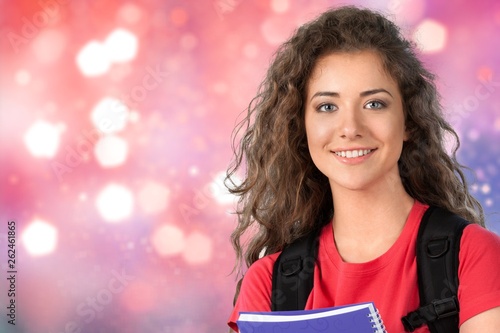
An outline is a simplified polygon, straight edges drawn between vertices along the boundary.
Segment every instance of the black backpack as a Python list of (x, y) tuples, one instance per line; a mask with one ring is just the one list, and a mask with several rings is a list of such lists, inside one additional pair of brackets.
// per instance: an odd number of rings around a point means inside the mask
[[(427, 209), (422, 219), (418, 232), (416, 253), (418, 282), (420, 301), (420, 307), (402, 318), (403, 325), (407, 331), (411, 332), (426, 323), (432, 333), (459, 333), (458, 322), (459, 305), (457, 296), (458, 286), (458, 259), (460, 240), (464, 229), (470, 222), (446, 210), (432, 206)], [(309, 295), (313, 287), (313, 278), (315, 262), (317, 257), (320, 228), (306, 236), (285, 247), (274, 265), (272, 282), (271, 311), (297, 310), (304, 309)]]

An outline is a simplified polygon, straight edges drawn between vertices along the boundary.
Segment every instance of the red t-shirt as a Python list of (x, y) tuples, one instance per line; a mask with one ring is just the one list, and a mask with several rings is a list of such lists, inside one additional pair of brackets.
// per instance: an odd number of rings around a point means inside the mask
[[(318, 258), (314, 274), (314, 286), (306, 304), (306, 309), (314, 309), (363, 302), (373, 301), (379, 310), (388, 332), (393, 333), (405, 332), (400, 318), (419, 307), (419, 300), (416, 269), (415, 245), (420, 221), (428, 206), (415, 202), (400, 236), (390, 249), (380, 257), (365, 263), (344, 263), (335, 246), (332, 225), (328, 224), (322, 231), (320, 237)], [(459, 278), (460, 282), (458, 294), (460, 305), (460, 325), (468, 319), (486, 310), (500, 306), (500, 237), (473, 223), (465, 228), (461, 241), (459, 259)], [(236, 321), (240, 311), (270, 311), (273, 265), (279, 253), (275, 253), (264, 257), (255, 262), (248, 270), (243, 280), (239, 296), (228, 323), (231, 328), (237, 331)], [(419, 333), (430, 332), (425, 325), (415, 331)]]

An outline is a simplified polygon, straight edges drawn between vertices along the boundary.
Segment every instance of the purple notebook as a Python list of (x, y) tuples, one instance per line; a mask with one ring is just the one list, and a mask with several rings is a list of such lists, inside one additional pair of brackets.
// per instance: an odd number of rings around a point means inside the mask
[(266, 312), (240, 312), (237, 323), (240, 333), (306, 333), (320, 332), (327, 333), (382, 333), (386, 332), (381, 318), (373, 302), (368, 302), (335, 307), (309, 310)]

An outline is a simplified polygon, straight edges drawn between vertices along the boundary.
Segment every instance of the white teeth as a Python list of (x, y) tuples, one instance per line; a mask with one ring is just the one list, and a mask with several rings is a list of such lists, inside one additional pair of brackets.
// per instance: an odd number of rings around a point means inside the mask
[(364, 150), (357, 150), (343, 151), (335, 152), (336, 155), (341, 157), (352, 158), (360, 157), (366, 155), (372, 151), (371, 149), (366, 149)]

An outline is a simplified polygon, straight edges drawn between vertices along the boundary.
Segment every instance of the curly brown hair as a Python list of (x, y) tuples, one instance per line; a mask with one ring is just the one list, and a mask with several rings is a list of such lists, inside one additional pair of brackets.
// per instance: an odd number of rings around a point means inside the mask
[[(240, 196), (238, 210), (238, 225), (230, 237), (237, 256), (236, 268), (240, 273), (243, 258), (248, 267), (264, 253), (269, 254), (279, 251), (287, 244), (315, 229), (328, 223), (334, 209), (330, 185), (327, 178), (315, 166), (309, 153), (306, 136), (304, 114), (305, 92), (310, 75), (318, 58), (333, 52), (375, 51), (381, 58), (385, 69), (398, 83), (403, 102), (408, 140), (404, 142), (402, 154), (398, 162), (400, 175), (405, 189), (410, 196), (423, 203), (443, 207), (473, 222), (484, 226), (484, 214), (481, 205), (469, 192), (463, 168), (456, 159), (456, 152), (460, 145), (459, 137), (443, 116), (433, 74), (426, 70), (416, 54), (414, 45), (404, 37), (396, 25), (381, 14), (367, 9), (346, 6), (324, 12), (316, 19), (300, 27), (291, 38), (278, 49), (256, 96), (249, 105), (247, 115), (233, 132), (233, 146), (235, 158), (227, 173), (226, 183), (231, 193)], [(451, 154), (447, 154), (444, 143), (446, 134), (456, 142)], [(245, 177), (239, 185), (231, 181), (236, 173), (246, 166)], [(247, 231), (252, 231), (249, 241), (245, 242)]]

